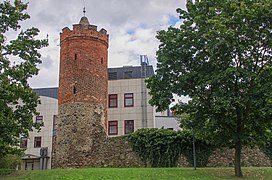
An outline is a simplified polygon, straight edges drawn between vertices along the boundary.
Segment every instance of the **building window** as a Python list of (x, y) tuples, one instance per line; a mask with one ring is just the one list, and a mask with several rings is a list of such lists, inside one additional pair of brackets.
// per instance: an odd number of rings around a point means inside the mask
[(117, 80), (117, 72), (109, 72), (108, 75), (108, 80)]
[(39, 124), (43, 123), (43, 116), (36, 116), (36, 123), (40, 123)]
[(76, 94), (76, 87), (74, 85), (73, 90), (73, 94)]
[(34, 137), (34, 148), (38, 148), (41, 147), (41, 139), (43, 138), (39, 137)]
[(77, 60), (77, 54), (75, 54), (75, 56), (74, 60)]
[(20, 148), (27, 148), (27, 138), (26, 137), (22, 137), (20, 141)]
[(118, 106), (118, 95), (116, 94), (109, 94), (109, 108), (119, 107)]
[(131, 79), (132, 77), (132, 71), (128, 71), (124, 72), (124, 79)]
[(57, 118), (55, 114), (53, 117), (53, 136), (56, 136), (57, 134), (57, 123), (56, 118)]
[(133, 132), (134, 132), (134, 120), (125, 120), (125, 134), (129, 134)]
[(134, 105), (133, 93), (125, 93), (124, 96), (124, 107), (133, 107)]
[(103, 58), (101, 58), (101, 64), (103, 64)]
[(108, 124), (108, 134), (111, 135), (117, 135), (118, 133), (118, 121), (109, 121)]

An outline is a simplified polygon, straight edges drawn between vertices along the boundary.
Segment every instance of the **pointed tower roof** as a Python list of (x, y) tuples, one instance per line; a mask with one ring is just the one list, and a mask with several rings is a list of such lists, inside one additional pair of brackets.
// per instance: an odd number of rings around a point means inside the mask
[(79, 24), (84, 25), (90, 25), (90, 24), (87, 17), (83, 16), (80, 20)]
[(85, 3), (84, 1), (84, 6), (83, 11), (84, 15), (81, 19), (79, 23), (79, 24), (84, 25), (90, 25), (88, 19), (85, 15), (86, 13)]

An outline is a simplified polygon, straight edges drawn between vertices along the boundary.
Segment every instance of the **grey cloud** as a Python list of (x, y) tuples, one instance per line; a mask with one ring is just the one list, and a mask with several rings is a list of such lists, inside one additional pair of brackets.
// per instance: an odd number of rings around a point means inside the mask
[[(185, 8), (185, 0), (99, 0), (88, 0), (86, 3), (87, 16), (91, 24), (97, 25), (98, 29), (105, 28), (108, 32), (110, 36), (109, 57), (109, 66), (112, 67), (128, 65), (139, 65), (139, 54), (147, 54), (151, 63), (155, 66), (156, 60), (156, 50), (158, 46), (158, 42), (155, 37), (158, 30), (163, 29), (169, 26), (169, 16), (177, 16), (176, 9), (177, 7)], [(38, 27), (43, 35), (49, 34), (50, 43), (49, 47), (42, 51), (43, 63), (39, 66), (41, 70), (38, 76), (31, 80), (31, 86), (35, 87), (50, 86), (57, 86), (58, 78), (59, 46), (59, 34), (64, 27), (72, 28), (72, 24), (77, 24), (83, 15), (82, 9), (83, 9), (84, 0), (53, 0), (35, 1), (33, 0), (29, 2), (29, 7), (27, 11), (32, 18), (22, 24), (26, 27)]]
[(39, 68), (44, 68), (48, 69), (52, 67), (53, 65), (53, 59), (48, 55), (45, 57), (43, 57), (41, 58), (42, 62), (39, 66)]

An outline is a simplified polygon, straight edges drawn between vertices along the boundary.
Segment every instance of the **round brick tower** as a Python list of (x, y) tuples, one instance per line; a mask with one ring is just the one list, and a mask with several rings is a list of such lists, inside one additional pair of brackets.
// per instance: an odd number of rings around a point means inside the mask
[(73, 31), (66, 27), (63, 29), (60, 35), (60, 44), (61, 48), (60, 53), (60, 63), (59, 86), (58, 104), (61, 106), (68, 103), (83, 102), (103, 105), (106, 114), (108, 87), (108, 77), (107, 73), (108, 63), (108, 37), (107, 32), (104, 28), (97, 32), (97, 26), (90, 25), (88, 20), (85, 16), (80, 19), (79, 24), (73, 25)]
[(59, 84), (58, 105), (57, 128), (57, 135), (54, 144), (53, 161), (52, 165), (55, 167), (73, 167), (90, 166), (88, 159), (93, 159), (92, 152), (99, 151), (101, 140), (106, 137), (105, 129), (107, 120), (107, 107), (108, 85), (108, 35), (106, 29), (97, 30), (97, 26), (90, 25), (88, 19), (84, 15), (78, 24), (73, 25), (73, 31), (68, 28), (64, 28), (60, 34), (60, 63)]

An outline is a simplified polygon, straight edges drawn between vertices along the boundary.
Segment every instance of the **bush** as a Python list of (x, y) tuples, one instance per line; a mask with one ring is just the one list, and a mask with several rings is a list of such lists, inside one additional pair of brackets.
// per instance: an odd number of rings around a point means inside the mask
[[(152, 128), (150, 129), (146, 128), (144, 129), (139, 129), (133, 133), (128, 136), (128, 139), (131, 143), (133, 148), (139, 155), (146, 164), (152, 167), (176, 167), (178, 158), (183, 153), (191, 165), (193, 165), (193, 156), (192, 137), (189, 133), (181, 131), (175, 131), (167, 129), (160, 129)], [(203, 167), (207, 165), (208, 159), (212, 152), (214, 148), (210, 145), (200, 140), (196, 140), (196, 145), (197, 165)]]
[(9, 154), (1, 158), (0, 159), (0, 169), (2, 169), (4, 171), (8, 169), (13, 169), (15, 170), (18, 164), (19, 166), (21, 163), (21, 157), (18, 155)]
[(272, 159), (272, 141), (270, 138), (260, 149), (268, 156), (271, 161)]
[[(199, 167), (206, 167), (208, 163), (208, 160), (214, 150), (215, 150), (215, 146), (211, 145), (212, 144), (207, 143), (203, 140), (197, 139), (195, 139), (195, 146), (196, 162), (196, 166)], [(193, 166), (194, 162), (193, 153), (193, 137), (192, 135), (188, 133), (184, 133), (184, 138), (188, 139), (187, 140), (187, 142), (186, 149), (181, 153), (185, 156), (189, 163), (189, 165)]]
[(16, 170), (14, 169), (0, 169), (0, 176), (4, 176), (10, 174)]

